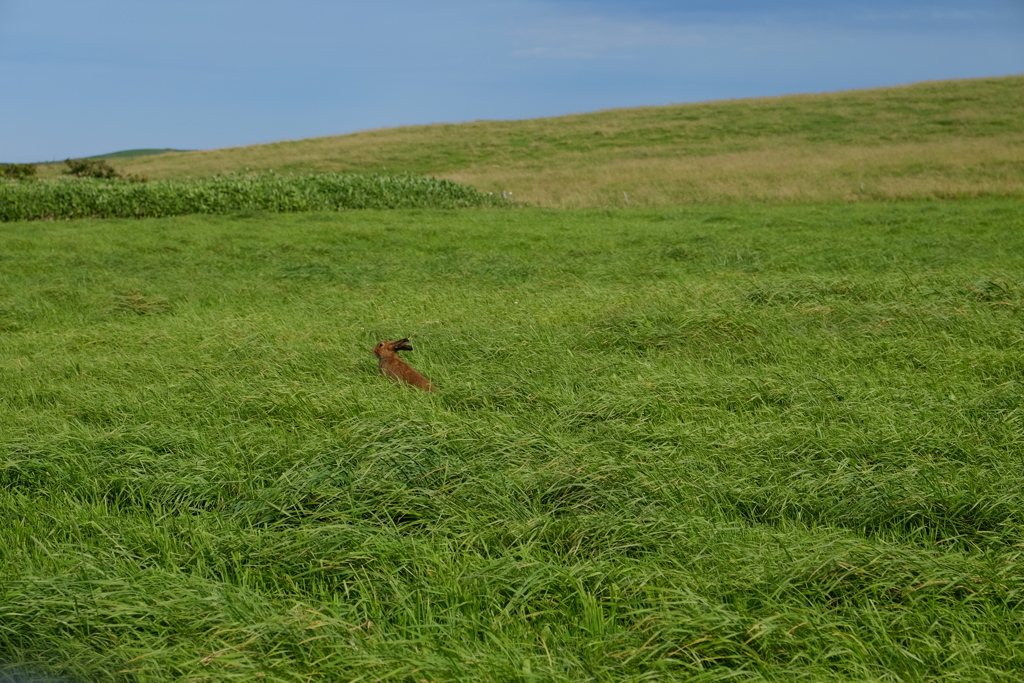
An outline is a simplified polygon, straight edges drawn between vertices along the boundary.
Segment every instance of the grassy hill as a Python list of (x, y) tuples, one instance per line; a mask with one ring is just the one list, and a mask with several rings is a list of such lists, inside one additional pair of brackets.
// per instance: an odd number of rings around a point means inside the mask
[[(1, 223), (0, 241), (0, 681), (653, 681), (1018, 681), (1024, 679), (1024, 242), (1021, 77), (836, 94), (616, 111), (545, 120), (418, 127), (249, 148), (113, 160), (125, 170), (169, 178), (245, 169), (375, 171), (380, 167), (457, 178), (550, 206), (598, 205), (595, 209), (321, 211)], [(402, 336), (415, 343), (406, 358), (439, 388), (431, 394), (396, 386), (378, 375), (372, 345)], [(858, 201), (915, 198), (984, 197), (970, 201)], [(636, 204), (712, 202), (702, 206), (642, 208)]]
[[(173, 152), (185, 152), (185, 150), (177, 150), (170, 148), (145, 148), (139, 149), (125, 150), (109, 153), (91, 156), (85, 158), (96, 160), (119, 160), (132, 159), (147, 156), (153, 156)], [(54, 161), (39, 162), (35, 165), (39, 167), (40, 176), (45, 178), (59, 176), (64, 170), (64, 160)]]
[(936, 82), (892, 88), (617, 110), (544, 119), (429, 125), (370, 131), (348, 135), (206, 151), (172, 153), (112, 161), (119, 169), (156, 179), (231, 173), (245, 170), (375, 172), (385, 169), (454, 179), (488, 192), (512, 191), (515, 199), (547, 207), (614, 206), (628, 204), (652, 206), (724, 202), (802, 202), (1024, 196), (1024, 75), (1000, 78)]

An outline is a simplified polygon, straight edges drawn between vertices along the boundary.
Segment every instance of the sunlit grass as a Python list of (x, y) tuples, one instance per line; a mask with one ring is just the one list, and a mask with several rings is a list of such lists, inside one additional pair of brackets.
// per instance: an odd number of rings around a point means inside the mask
[(1019, 112), (1024, 109), (1024, 76), (926, 83), (906, 87), (617, 110), (547, 119), (416, 126), (239, 148), (159, 155), (112, 161), (121, 171), (157, 178), (178, 178), (251, 171), (376, 173), (383, 169), (458, 180), (485, 192), (510, 191), (517, 200), (551, 208), (624, 206), (626, 192), (631, 205), (656, 206), (725, 202), (784, 203), (1024, 196), (1024, 128)]
[(611, 161), (597, 168), (584, 156), (551, 169), (537, 163), (518, 163), (505, 168), (477, 169), (451, 174), (452, 179), (477, 187), (515, 187), (514, 199), (532, 204), (570, 208), (594, 206), (659, 206), (734, 202), (779, 203), (829, 201), (893, 201), (909, 199), (964, 199), (991, 196), (1015, 197), (1024, 195), (1024, 175), (1021, 171), (1023, 137), (892, 145), (881, 147), (797, 146), (793, 148), (773, 148), (724, 153), (709, 157), (673, 157), (653, 155), (649, 158)]
[[(1022, 577), (1024, 226), (1015, 201), (596, 211), (407, 211), (5, 224), (0, 239), (0, 665), (81, 680), (644, 680), (658, 678), (788, 680), (1019, 680), (1023, 668)], [(434, 395), (403, 389), (376, 375), (373, 343), (405, 336), (415, 342), (406, 359), (440, 388)]]

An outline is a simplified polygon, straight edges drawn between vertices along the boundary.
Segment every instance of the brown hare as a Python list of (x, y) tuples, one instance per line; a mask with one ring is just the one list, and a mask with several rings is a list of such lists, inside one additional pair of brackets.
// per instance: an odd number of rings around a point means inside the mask
[(414, 350), (408, 339), (401, 339), (397, 341), (382, 341), (373, 348), (372, 353), (379, 358), (379, 374), (390, 378), (397, 383), (405, 383), (419, 388), (425, 391), (435, 391), (436, 387), (426, 378), (397, 356), (397, 350)]

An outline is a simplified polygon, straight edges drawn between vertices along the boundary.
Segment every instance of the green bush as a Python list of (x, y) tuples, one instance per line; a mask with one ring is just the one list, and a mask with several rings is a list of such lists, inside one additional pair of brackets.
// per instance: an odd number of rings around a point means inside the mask
[(85, 218), (157, 217), (190, 214), (220, 214), (244, 211), (271, 212), (331, 211), (344, 209), (461, 208), (503, 202), (456, 182), (406, 175), (344, 175), (340, 174), (284, 175), (270, 173), (256, 176), (222, 176), (200, 179), (155, 181), (147, 183), (133, 183), (126, 179), (63, 179), (33, 184), (10, 184), (0, 187), (0, 221)]
[(120, 177), (120, 173), (106, 162), (102, 160), (84, 158), (82, 159), (66, 159), (65, 164), (66, 168), (64, 174), (76, 177), (85, 178), (112, 179)]
[(37, 167), (33, 164), (26, 164), (12, 163), (0, 165), (3, 177), (13, 180), (24, 180), (33, 179), (37, 173)]

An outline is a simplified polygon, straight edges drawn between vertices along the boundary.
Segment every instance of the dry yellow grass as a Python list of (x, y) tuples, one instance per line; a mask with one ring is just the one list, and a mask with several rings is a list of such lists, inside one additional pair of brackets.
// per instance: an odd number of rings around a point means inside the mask
[(540, 206), (566, 208), (624, 206), (663, 206), (699, 203), (750, 202), (800, 202), (963, 198), (985, 196), (1024, 196), (1024, 134), (993, 139), (972, 139), (864, 147), (834, 145), (775, 147), (697, 157), (618, 159), (589, 168), (583, 159), (551, 168), (524, 163), (503, 167), (471, 169), (442, 176), (489, 191), (513, 190), (513, 199)]
[(488, 121), (375, 130), (341, 136), (110, 161), (118, 169), (156, 179), (247, 172), (407, 172), (457, 180), (489, 192), (512, 191), (514, 199), (545, 207), (615, 206), (626, 203), (649, 206), (712, 202), (775, 202), (842, 201), (1024, 195), (1024, 75), (1000, 78), (925, 83), (893, 88), (617, 110), (553, 118), (506, 122)]

